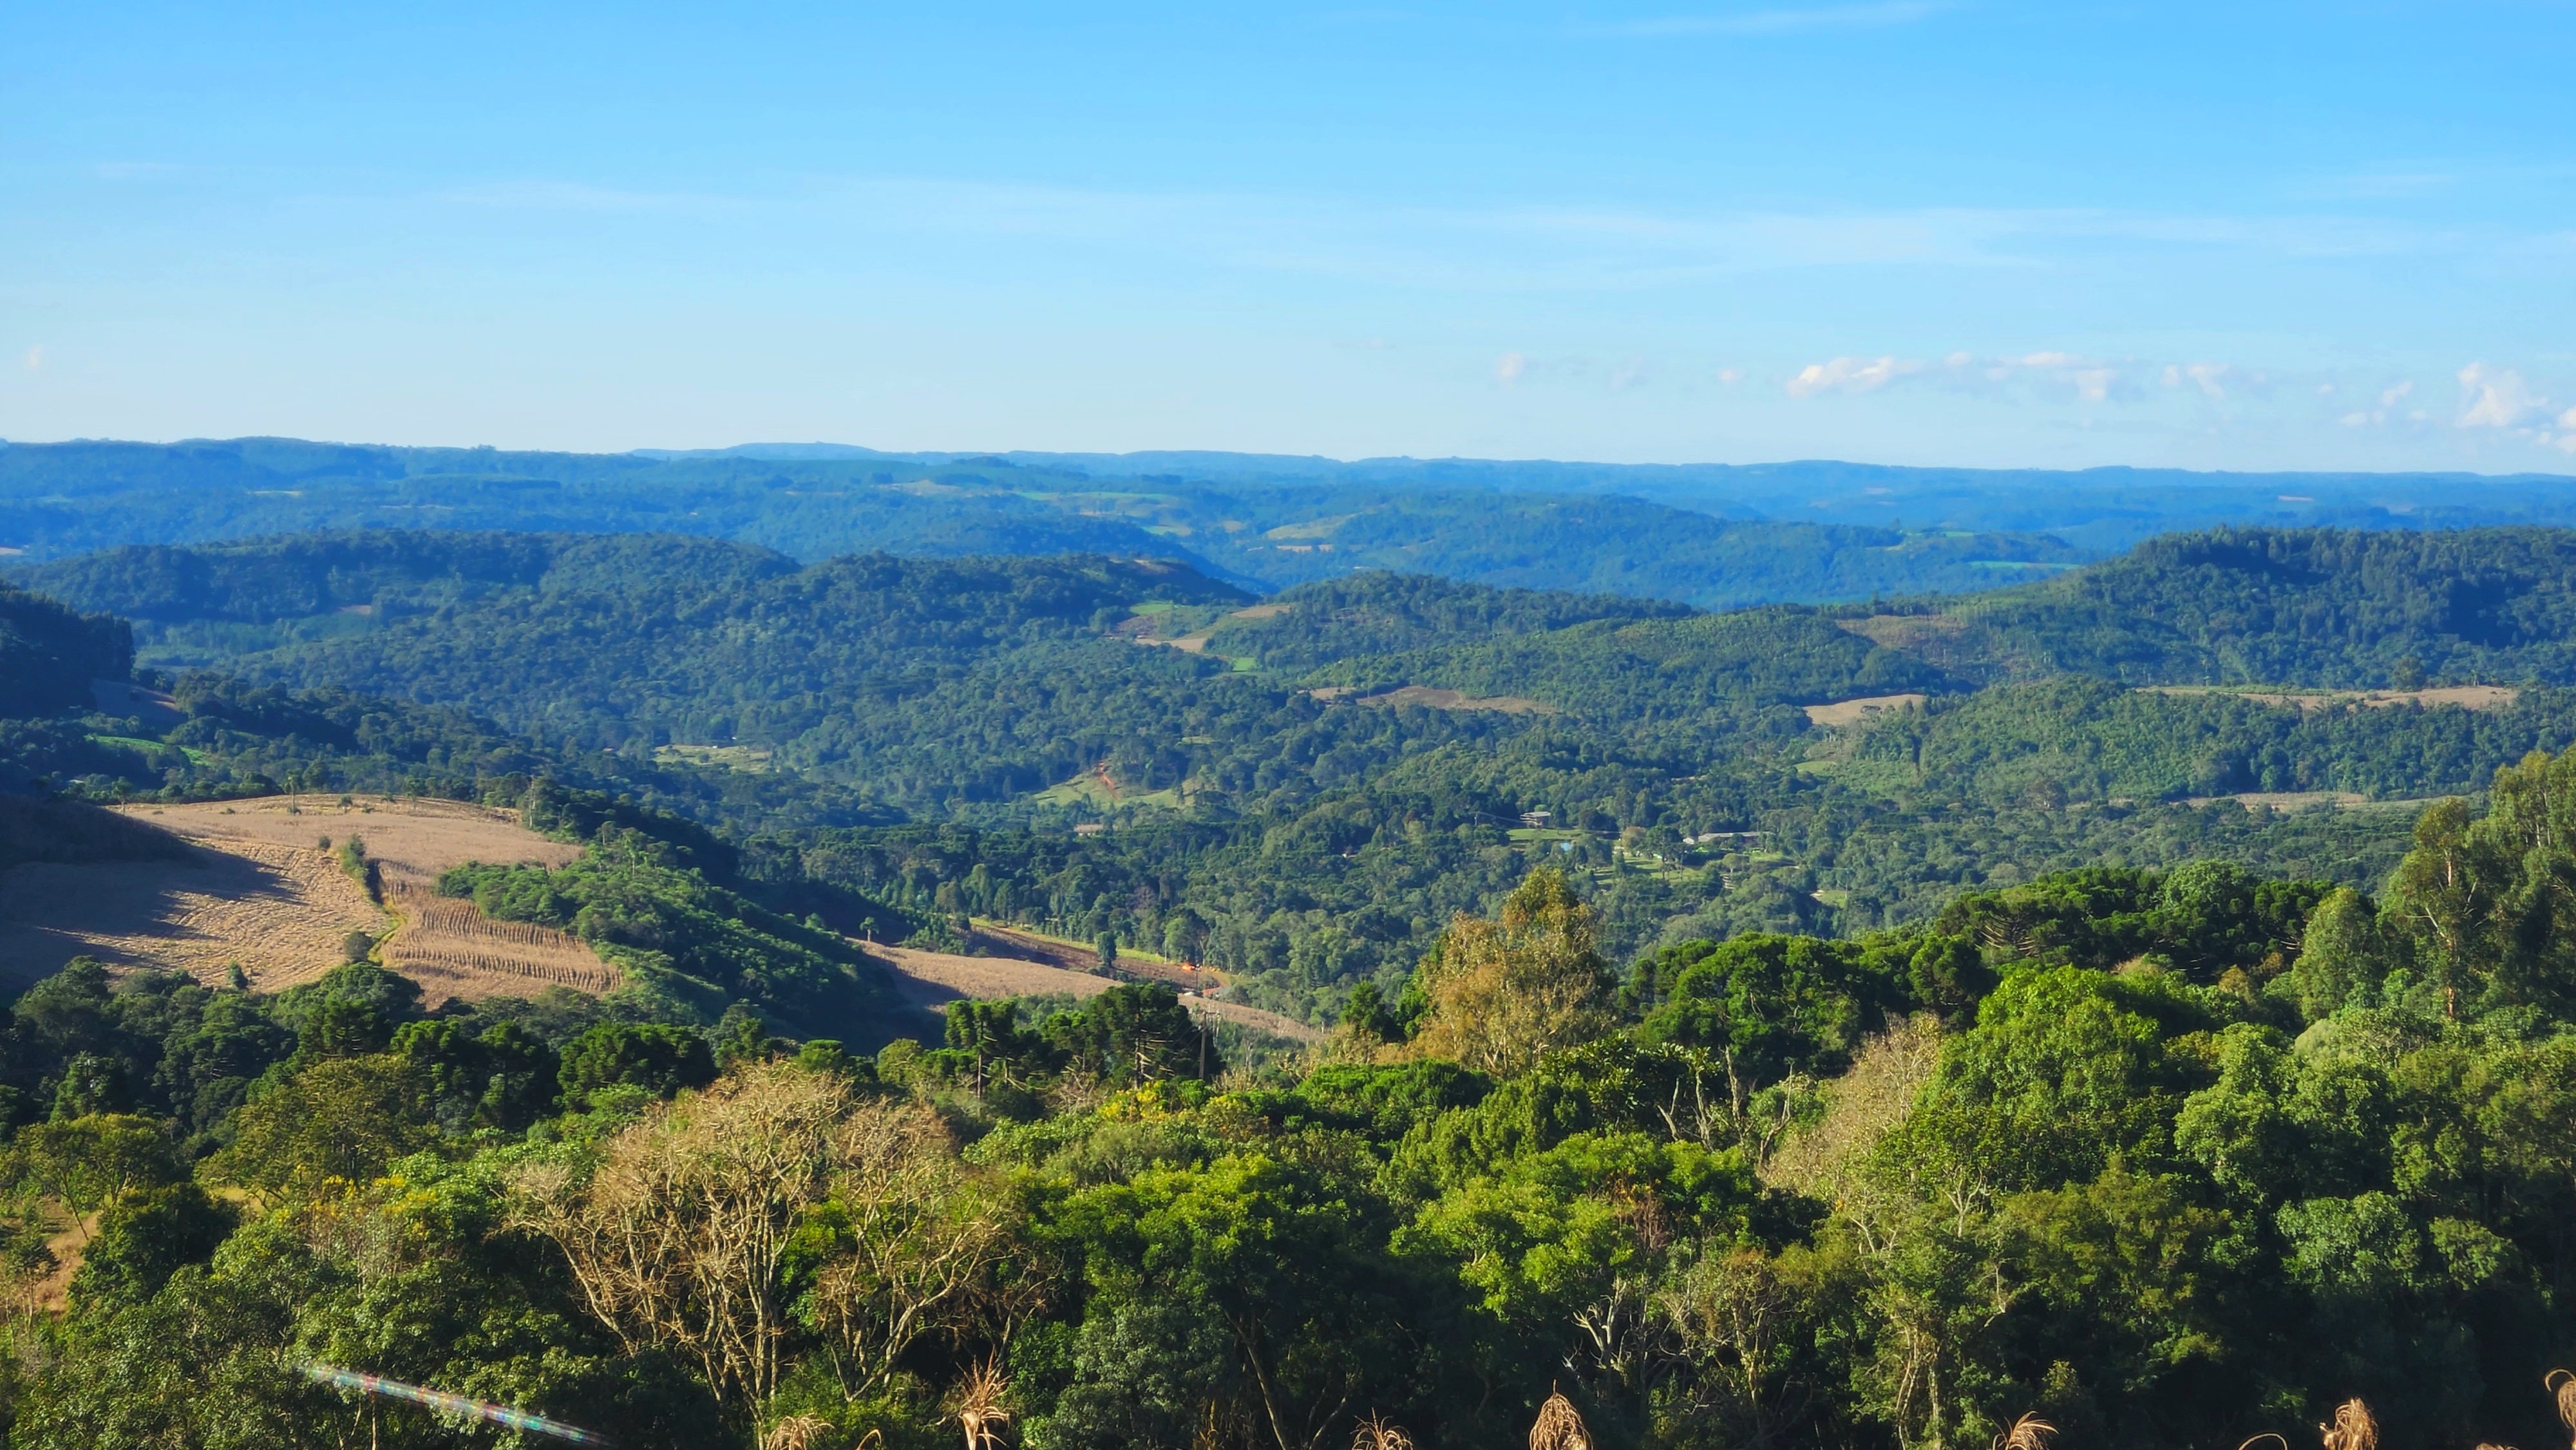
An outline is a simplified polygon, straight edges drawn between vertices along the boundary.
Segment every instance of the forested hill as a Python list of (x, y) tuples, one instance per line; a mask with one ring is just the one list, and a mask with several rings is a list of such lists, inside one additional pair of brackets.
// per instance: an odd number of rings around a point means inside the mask
[[(2548, 639), (2573, 633), (2553, 571), (2563, 534), (2214, 534), (2177, 538), (2047, 585), (1877, 609), (1776, 606), (1719, 614), (1613, 596), (1513, 590), (1379, 571), (1305, 584), (1261, 601), (1179, 564), (1118, 557), (794, 560), (701, 537), (352, 533), (200, 548), (128, 550), (37, 566), (78, 604), (131, 611), (144, 666), (171, 673), (181, 723), (100, 717), (29, 724), (13, 780), (68, 779), (94, 795), (399, 781), (475, 795), (495, 777), (556, 773), (736, 827), (846, 832), (796, 847), (823, 877), (910, 907), (992, 915), (1089, 940), (1197, 944), (1266, 1006), (1325, 1015), (1355, 983), (1404, 970), (1455, 911), (1479, 909), (1535, 858), (1579, 868), (1621, 952), (1685, 933), (1784, 927), (1849, 933), (1925, 917), (1958, 891), (2104, 860), (2165, 866), (2219, 851), (2251, 864), (2368, 885), (2402, 850), (2414, 801), (2480, 789), (2500, 764), (2576, 742), (2576, 694)], [(2502, 689), (2384, 698), (2140, 692), (2141, 682), (2202, 679), (2222, 648), (2254, 685), (2421, 679)], [(2227, 797), (2273, 793), (2350, 806), (2299, 818), (2251, 814)]]
[(1823, 524), (1799, 508), (1762, 512), (1707, 499), (1684, 507), (1595, 492), (1572, 496), (1489, 488), (1242, 479), (1222, 484), (1184, 473), (1095, 471), (985, 457), (908, 458), (846, 451), (830, 457), (596, 455), (348, 446), (269, 438), (159, 445), (103, 442), (0, 446), (0, 549), (41, 560), (125, 544), (196, 544), (283, 533), (356, 528), (685, 533), (775, 548), (806, 562), (869, 549), (923, 556), (1035, 555), (1074, 552), (1172, 557), (1234, 583), (1272, 589), (1378, 567), (1509, 586), (1609, 592), (1717, 607), (1972, 589), (2092, 558), (2044, 532), (1959, 528), (1903, 511)]
[(2576, 684), (2576, 531), (2536, 527), (2419, 533), (2246, 529), (2178, 535), (2149, 541), (2124, 556), (2039, 585), (1855, 620), (1852, 626), (1936, 662), (1988, 677), (2080, 673), (2132, 684), (2279, 684), (2329, 688), (2415, 688), (2423, 683)]
[(0, 714), (33, 713), (61, 708), (86, 701), (92, 678), (124, 679), (131, 666), (133, 651), (131, 631), (126, 622), (104, 615), (84, 615), (53, 600), (0, 583), (0, 700), (9, 701)]
[(420, 612), (517, 588), (555, 593), (676, 594), (691, 598), (738, 592), (799, 568), (788, 556), (756, 547), (670, 534), (597, 535), (351, 530), (193, 546), (127, 545), (23, 570), (22, 583), (43, 593), (141, 621), (273, 624), (350, 611)]

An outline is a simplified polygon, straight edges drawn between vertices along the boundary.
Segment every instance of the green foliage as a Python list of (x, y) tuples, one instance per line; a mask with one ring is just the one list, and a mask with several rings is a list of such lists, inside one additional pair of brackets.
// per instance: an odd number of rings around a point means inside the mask
[(208, 1261), (235, 1227), (234, 1216), (191, 1181), (129, 1191), (102, 1211), (96, 1232), (83, 1247), (81, 1265), (70, 1286), (71, 1296), (84, 1307), (139, 1304), (152, 1298), (181, 1267)]
[(602, 1023), (573, 1041), (562, 1055), (559, 1080), (565, 1098), (578, 1101), (603, 1088), (625, 1086), (641, 1088), (654, 1095), (668, 1096), (680, 1090), (705, 1086), (717, 1076), (714, 1057), (704, 1036), (690, 1029), (663, 1024)]
[(1038, 1025), (1039, 1035), (1062, 1062), (1092, 1076), (1118, 1083), (1149, 1083), (1175, 1078), (1212, 1079), (1225, 1065), (1210, 1035), (1182, 1008), (1172, 988), (1152, 983), (1127, 983), (1090, 998), (1078, 1010), (1051, 1015)]
[(0, 716), (35, 716), (90, 702), (92, 679), (124, 680), (132, 668), (133, 640), (127, 622), (105, 614), (82, 614), (53, 600), (0, 582), (0, 702)]
[(233, 1115), (231, 1141), (206, 1160), (204, 1172), (211, 1181), (236, 1186), (273, 1199), (286, 1194), (326, 1192), (333, 1183), (362, 1185), (373, 1181), (394, 1161), (432, 1144), (437, 1136), (429, 1083), (409, 1062), (389, 1055), (320, 1060), (253, 1097)]
[(2087, 674), (2126, 684), (2284, 684), (2331, 688), (2388, 688), (2402, 669), (2419, 682), (2576, 684), (2576, 596), (2568, 582), (2576, 536), (2554, 529), (2503, 528), (2424, 533), (2244, 528), (2172, 535), (2143, 544), (2126, 556), (1964, 610), (1966, 634), (1943, 648), (1953, 659), (1978, 659), (1990, 667)]
[(590, 837), (583, 857), (561, 869), (469, 863), (442, 874), (436, 886), (440, 894), (470, 898), (485, 915), (501, 920), (534, 922), (571, 931), (621, 968), (627, 979), (611, 997), (641, 1015), (714, 1025), (732, 999), (746, 1000), (786, 1022), (844, 1031), (851, 1037), (882, 1041), (893, 1008), (863, 955), (836, 933), (793, 920), (711, 880), (694, 862), (717, 855), (604, 819)]

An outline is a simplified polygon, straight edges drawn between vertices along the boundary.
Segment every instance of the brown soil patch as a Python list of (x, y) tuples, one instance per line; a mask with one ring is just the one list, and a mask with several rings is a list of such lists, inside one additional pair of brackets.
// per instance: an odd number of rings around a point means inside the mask
[(1236, 620), (1260, 620), (1272, 618), (1288, 613), (1293, 606), (1278, 604), (1262, 604), (1247, 607), (1230, 613), (1226, 618)]
[(1879, 697), (1866, 697), (1834, 703), (1804, 706), (1804, 711), (1811, 724), (1823, 727), (1849, 726), (1885, 712), (1920, 709), (1928, 697), (1918, 692)]
[[(1088, 999), (1116, 984), (1113, 979), (1044, 962), (1007, 957), (964, 956), (871, 944), (865, 950), (892, 969), (899, 993), (908, 1001), (935, 1012), (955, 1000), (1062, 994)], [(1222, 1000), (1184, 996), (1183, 1004), (1194, 1013), (1212, 1016), (1300, 1042), (1320, 1040), (1319, 1030), (1281, 1015)]]
[[(440, 900), (430, 889), (438, 872), (470, 860), (565, 864), (580, 850), (521, 828), (511, 813), (446, 801), (364, 798), (344, 809), (336, 796), (303, 796), (185, 805), (123, 807), (122, 813), (182, 836), (193, 848), (178, 860), (81, 865), (34, 864), (0, 873), (0, 975), (29, 982), (57, 970), (71, 956), (88, 952), (117, 969), (178, 969), (216, 983), (236, 961), (259, 989), (274, 990), (311, 980), (339, 963), (348, 931), (398, 929), (378, 950), (386, 965), (421, 982), (429, 999), (529, 996), (557, 983), (596, 993), (616, 984), (616, 973), (577, 939), (545, 928), (489, 921), (468, 902)], [(325, 834), (336, 844), (360, 837), (378, 869), (390, 918), (318, 843)]]
[(1510, 714), (1537, 714), (1552, 715), (1560, 713), (1556, 707), (1534, 699), (1507, 696), (1473, 697), (1459, 691), (1414, 685), (1409, 685), (1360, 698), (1357, 702), (1364, 705), (1407, 706), (1460, 711), (1491, 711)]
[(2312, 712), (2340, 706), (2354, 705), (2376, 709), (2413, 705), (2429, 708), (2449, 705), (2479, 712), (2510, 709), (2520, 698), (2516, 688), (2489, 685), (2467, 685), (2408, 691), (2269, 691), (2220, 686), (2145, 686), (2143, 692), (2173, 695), (2227, 695), (2265, 705)]

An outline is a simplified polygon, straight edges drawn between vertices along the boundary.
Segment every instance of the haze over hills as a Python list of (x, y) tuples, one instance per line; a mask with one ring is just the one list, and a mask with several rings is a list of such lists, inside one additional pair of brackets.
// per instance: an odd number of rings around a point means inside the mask
[(19, 444), (0, 450), (0, 545), (31, 561), (122, 543), (192, 543), (328, 527), (686, 532), (763, 545), (807, 561), (876, 549), (913, 554), (1144, 553), (1170, 557), (1260, 591), (1373, 567), (1510, 586), (1603, 591), (1717, 607), (1979, 590), (2109, 555), (2155, 533), (2220, 524), (2401, 529), (2576, 521), (2576, 479), (2530, 476), (1985, 472), (1822, 463), (1662, 466), (1398, 459), (1355, 462), (1226, 454), (1048, 455), (895, 455), (842, 447), (758, 445), (706, 453), (560, 454), (344, 445), (253, 438), (226, 442)]

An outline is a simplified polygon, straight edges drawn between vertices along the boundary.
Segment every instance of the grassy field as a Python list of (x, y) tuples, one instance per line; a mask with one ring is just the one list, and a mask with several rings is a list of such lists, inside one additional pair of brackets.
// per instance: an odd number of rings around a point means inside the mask
[(1123, 790), (1099, 767), (1031, 796), (1032, 801), (1042, 804), (1071, 807), (1085, 807), (1105, 811), (1137, 808), (1180, 809), (1187, 803), (1187, 786), (1168, 787), (1158, 791), (1138, 792)]
[(744, 745), (670, 744), (655, 748), (653, 758), (657, 764), (729, 769), (743, 773), (765, 773), (772, 767), (773, 753), (767, 747)]

